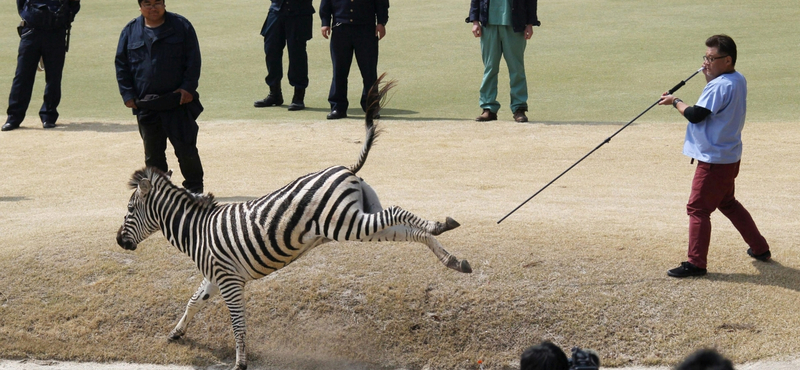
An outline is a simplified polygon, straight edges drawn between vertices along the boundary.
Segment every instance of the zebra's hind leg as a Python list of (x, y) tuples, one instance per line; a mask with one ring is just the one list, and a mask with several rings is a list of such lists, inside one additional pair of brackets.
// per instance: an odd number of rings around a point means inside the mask
[[(390, 227), (373, 234), (363, 241), (414, 241), (426, 244), (439, 260), (447, 267), (460, 272), (467, 273), (471, 273), (472, 269), (467, 260), (460, 260), (456, 257), (445, 250), (435, 237), (429, 231), (415, 227), (401, 224)], [(446, 223), (437, 223), (437, 229), (441, 225), (440, 233), (449, 230), (458, 226), (458, 223), (448, 217)]]
[(185, 313), (176, 326), (169, 334), (169, 340), (176, 340), (181, 338), (186, 332), (189, 322), (192, 320), (193, 316), (203, 308), (208, 300), (219, 292), (218, 286), (204, 278), (200, 286), (188, 302)]

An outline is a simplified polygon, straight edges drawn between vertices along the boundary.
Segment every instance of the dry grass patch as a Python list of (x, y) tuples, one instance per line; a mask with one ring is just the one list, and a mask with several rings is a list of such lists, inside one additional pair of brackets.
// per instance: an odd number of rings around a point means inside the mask
[[(290, 266), (247, 287), (248, 355), (254, 367), (295, 368), (475, 368), (478, 358), (491, 370), (514, 366), (523, 348), (547, 338), (566, 348), (576, 345), (596, 349), (607, 366), (673, 364), (698, 347), (715, 346), (738, 363), (800, 351), (795, 333), (800, 324), (795, 308), (800, 302), (798, 155), (799, 134), (792, 123), (750, 123), (745, 131), (745, 156), (736, 191), (773, 247), (775, 261), (764, 265), (745, 256), (746, 246), (724, 217), (715, 214), (709, 273), (705, 279), (668, 279), (665, 272), (686, 258), (686, 205), (693, 168), (680, 153), (684, 125), (675, 123), (633, 125), (503, 223), (497, 220), (617, 129), (619, 124), (420, 122), (382, 120), (385, 130), (360, 175), (376, 189), (385, 207), (394, 203), (428, 219), (456, 218), (463, 226), (439, 237), (447, 250), (471, 262), (475, 272), (468, 276), (445, 269), (423, 245), (410, 243), (345, 243), (324, 245)], [(0, 154), (4, 160), (4, 179), (0, 185), (0, 357), (206, 365), (231, 362), (235, 354), (227, 310), (219, 298), (199, 314), (181, 343), (168, 343), (165, 336), (181, 316), (186, 302), (202, 280), (191, 261), (156, 235), (132, 252), (124, 251), (113, 242), (130, 194), (125, 182), (141, 164), (141, 143), (133, 124), (74, 122), (54, 130), (22, 129), (0, 136)], [(223, 201), (248, 199), (272, 191), (299, 176), (332, 165), (353, 163), (364, 133), (361, 120), (283, 124), (243, 122), (201, 123), (200, 148), (206, 171), (206, 188)]]

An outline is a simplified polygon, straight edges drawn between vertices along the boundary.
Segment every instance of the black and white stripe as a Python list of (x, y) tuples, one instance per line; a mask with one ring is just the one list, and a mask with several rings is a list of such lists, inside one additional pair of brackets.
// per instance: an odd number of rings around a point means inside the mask
[(195, 195), (170, 183), (170, 175), (153, 168), (135, 171), (129, 184), (135, 191), (129, 202), (127, 216), (117, 235), (118, 245), (133, 251), (141, 241), (160, 229), (170, 243), (192, 258), (204, 277), (202, 284), (189, 301), (184, 315), (170, 334), (170, 338), (177, 339), (184, 335), (191, 319), (209, 298), (220, 292), (230, 311), (236, 345), (236, 369), (246, 369), (243, 287), (247, 281), (258, 279), (284, 267), (318, 245), (332, 241), (412, 241), (425, 243), (445, 266), (467, 274), (472, 271), (466, 260), (459, 260), (444, 249), (434, 236), (460, 225), (448, 217), (444, 223), (425, 220), (396, 206), (383, 209), (373, 189), (355, 174), (363, 165), (378, 133), (371, 117), (380, 109), (380, 102), (392, 85), (391, 81), (378, 90), (380, 78), (370, 100), (372, 104), (366, 115), (366, 138), (357, 162), (349, 168), (337, 166), (303, 176), (270, 194), (249, 202), (217, 205), (212, 195)]

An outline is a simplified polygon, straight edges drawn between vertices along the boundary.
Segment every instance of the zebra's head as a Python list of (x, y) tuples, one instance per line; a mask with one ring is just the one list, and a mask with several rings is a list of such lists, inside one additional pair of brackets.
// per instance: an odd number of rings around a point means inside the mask
[(154, 168), (146, 168), (135, 172), (130, 180), (129, 185), (134, 191), (128, 203), (127, 210), (124, 221), (117, 234), (117, 241), (118, 245), (127, 250), (135, 250), (140, 242), (159, 230), (159, 225), (153, 214), (150, 213), (154, 210), (152, 199), (154, 191), (154, 184), (163, 181), (169, 181), (172, 171), (164, 173)]

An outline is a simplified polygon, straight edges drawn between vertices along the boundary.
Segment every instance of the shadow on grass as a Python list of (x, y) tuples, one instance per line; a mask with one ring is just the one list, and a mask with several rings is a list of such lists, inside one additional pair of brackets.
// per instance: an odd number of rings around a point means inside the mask
[(109, 132), (113, 133), (120, 132), (137, 132), (139, 127), (135, 124), (103, 123), (105, 122), (84, 122), (82, 123), (73, 123), (60, 125), (55, 128), (62, 131), (75, 132), (91, 131), (98, 132)]
[(574, 121), (532, 121), (531, 123), (535, 123), (547, 125), (577, 125), (594, 126), (617, 125), (621, 127), (625, 125), (628, 122), (615, 122), (611, 121), (603, 122)]
[(22, 196), (3, 196), (5, 197), (0, 197), (0, 202), (15, 202), (27, 200), (31, 200), (32, 199)]
[(729, 274), (721, 273), (711, 273), (707, 274), (706, 278), (713, 281), (718, 281), (764, 285), (771, 285), (800, 292), (800, 270), (785, 266), (774, 260), (767, 263), (756, 261), (752, 262), (760, 273), (755, 275), (738, 273)]

